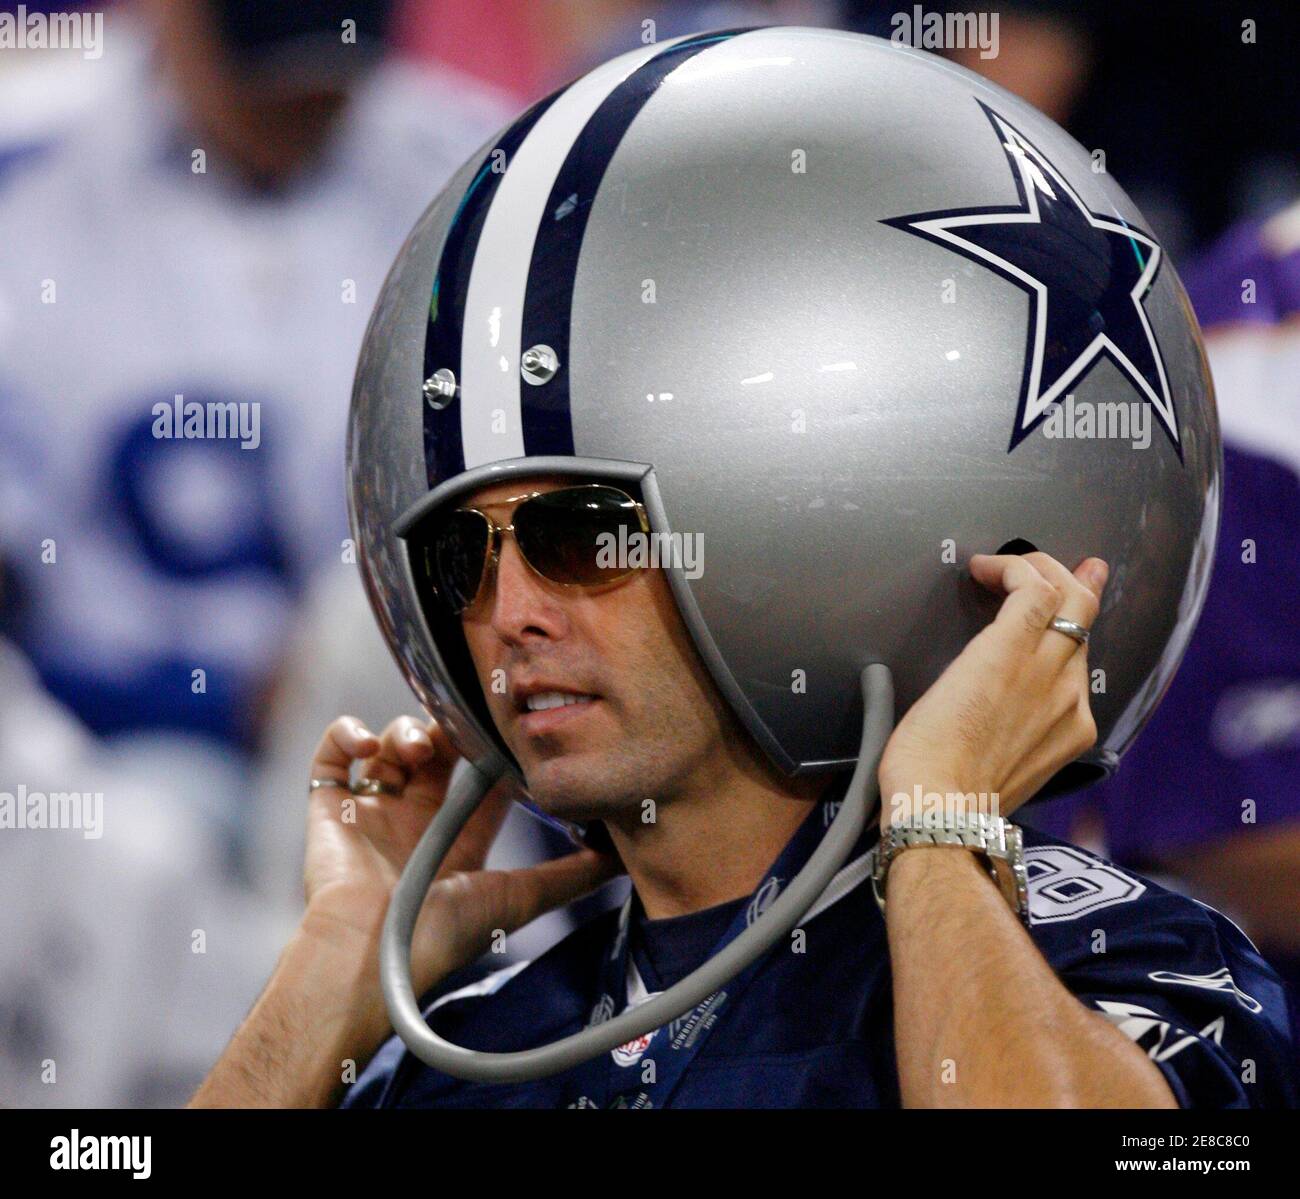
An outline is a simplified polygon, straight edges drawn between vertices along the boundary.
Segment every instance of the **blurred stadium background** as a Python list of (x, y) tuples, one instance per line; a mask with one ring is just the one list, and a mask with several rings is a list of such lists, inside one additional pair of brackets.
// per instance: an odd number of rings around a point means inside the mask
[[(0, 1106), (181, 1105), (254, 999), (300, 909), (302, 826), (309, 751), (332, 716), (352, 711), (376, 729), (414, 704), (374, 629), (351, 558), (341, 485), (344, 427), (355, 355), (383, 275), (414, 220), (458, 164), (526, 104), (615, 52), (694, 30), (757, 24), (819, 24), (889, 36), (911, 5), (814, 0), (654, 3), (649, 0), (126, 0), (78, 9), (32, 2), (23, 11), (103, 13), (103, 51), (0, 48), (0, 791), (103, 793), (103, 835), (0, 828)], [(1294, 5), (1047, 3), (1000, 3), (998, 55), (952, 50), (952, 57), (1030, 99), (1105, 159), (1177, 262), (1205, 328), (1228, 442), (1224, 527), (1207, 611), (1167, 699), (1114, 781), (1025, 815), (1224, 908), (1291, 979), (1300, 982), (1300, 464), (1300, 158)], [(153, 407), (177, 397), (255, 405), (259, 426), (244, 442), (155, 438)], [(495, 860), (520, 861), (562, 849), (543, 827), (517, 812)], [(511, 939), (510, 952), (529, 957), (567, 927), (558, 915)]]

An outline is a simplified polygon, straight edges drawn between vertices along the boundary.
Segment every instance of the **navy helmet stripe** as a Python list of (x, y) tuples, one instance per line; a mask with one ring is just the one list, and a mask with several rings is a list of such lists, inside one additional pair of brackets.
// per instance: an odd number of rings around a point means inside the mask
[[(444, 243), (432, 290), (424, 353), (423, 382), (438, 368), (450, 368), (459, 381), (461, 374), (461, 331), (471, 272), (485, 218), (504, 172), (497, 164), (510, 162), (517, 147), (565, 89), (560, 89), (534, 104), (513, 123), (492, 146), (461, 201)], [(466, 470), (458, 401), (454, 400), (442, 409), (434, 409), (422, 401), (424, 417), (424, 446), (429, 485), (433, 486)]]
[(571, 414), (569, 382), (571, 315), (577, 265), (591, 209), (607, 167), (627, 130), (665, 78), (676, 68), (710, 46), (750, 30), (736, 29), (685, 39), (666, 48), (624, 79), (595, 111), (570, 149), (552, 188), (534, 244), (524, 304), (521, 346), (547, 345), (556, 351), (561, 370), (543, 386), (525, 386), (520, 407), (525, 452), (526, 456), (573, 455), (575, 451)]

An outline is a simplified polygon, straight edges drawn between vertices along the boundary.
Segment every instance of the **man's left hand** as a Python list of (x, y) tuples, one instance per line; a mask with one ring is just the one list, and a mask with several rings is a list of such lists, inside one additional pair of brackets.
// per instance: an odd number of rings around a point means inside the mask
[(1088, 558), (1072, 573), (1045, 552), (1022, 555), (974, 555), (970, 563), (971, 576), (984, 587), (1006, 595), (996, 618), (968, 644), (928, 691), (908, 711), (889, 740), (881, 761), (882, 826), (910, 814), (916, 786), (924, 793), (984, 793), (997, 797), (991, 813), (1006, 816), (1036, 793), (1062, 767), (1094, 745), (1098, 733), (1090, 708), (1086, 645), (1049, 626), (1056, 616), (1090, 629), (1098, 611), (1109, 568), (1100, 558)]

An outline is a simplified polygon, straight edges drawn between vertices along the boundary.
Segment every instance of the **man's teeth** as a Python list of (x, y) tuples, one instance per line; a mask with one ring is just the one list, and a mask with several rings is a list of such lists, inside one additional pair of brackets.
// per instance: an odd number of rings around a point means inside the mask
[(577, 695), (557, 692), (536, 693), (527, 697), (526, 704), (528, 711), (539, 711), (591, 701), (592, 697), (587, 695)]

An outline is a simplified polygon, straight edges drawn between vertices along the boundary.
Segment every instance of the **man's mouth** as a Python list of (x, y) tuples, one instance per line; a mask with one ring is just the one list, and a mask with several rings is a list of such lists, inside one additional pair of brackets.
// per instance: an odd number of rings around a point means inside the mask
[(546, 711), (556, 708), (590, 703), (597, 697), (590, 695), (550, 691), (528, 695), (525, 700), (525, 711), (530, 712)]
[(571, 726), (576, 728), (594, 709), (600, 697), (588, 694), (544, 691), (525, 696), (523, 709), (517, 719), (517, 727), (527, 737), (538, 737), (561, 734)]

